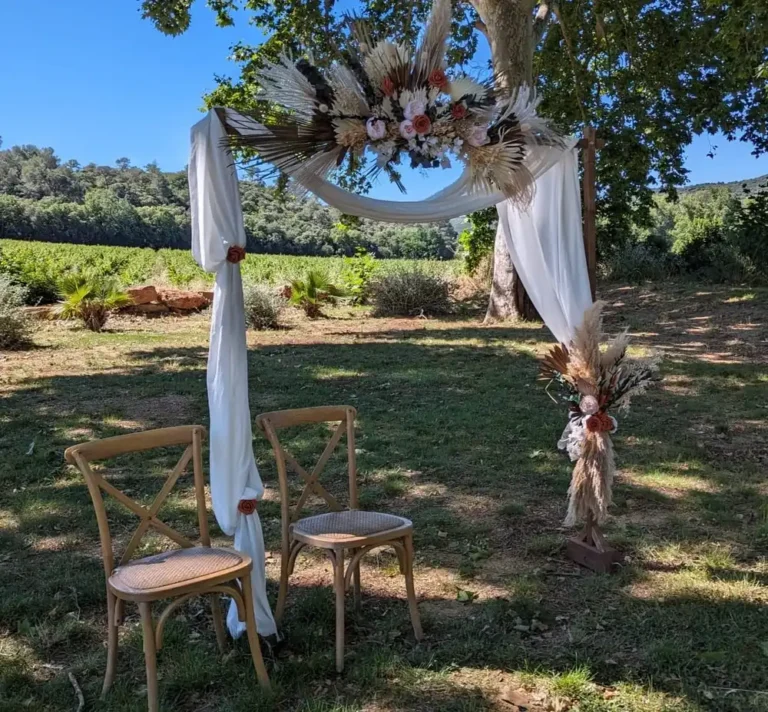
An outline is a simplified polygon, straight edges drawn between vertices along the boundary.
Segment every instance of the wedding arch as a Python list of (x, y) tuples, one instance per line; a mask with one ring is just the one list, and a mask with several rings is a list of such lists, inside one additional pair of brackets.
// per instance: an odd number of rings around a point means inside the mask
[[(617, 427), (607, 408), (627, 404), (630, 395), (646, 385), (651, 368), (627, 366), (625, 334), (601, 352), (600, 303), (593, 304), (594, 286), (589, 267), (594, 265), (594, 132), (586, 133), (587, 162), (584, 171), (593, 188), (585, 188), (588, 236), (585, 254), (577, 155), (580, 141), (560, 137), (536, 115), (537, 97), (525, 87), (505, 94), (463, 75), (449, 79), (443, 70), (446, 40), (450, 27), (450, 2), (436, 0), (421, 43), (414, 51), (383, 41), (373, 46), (362, 22), (351, 23), (361, 52), (351, 67), (336, 64), (324, 73), (306, 61), (283, 57), (262, 69), (259, 79), (266, 100), (279, 107), (247, 115), (228, 108), (215, 108), (192, 128), (189, 174), (193, 256), (203, 269), (216, 275), (207, 376), (210, 417), (210, 476), (214, 512), (221, 527), (254, 562), (253, 583), (257, 624), (263, 636), (277, 633), (267, 598), (263, 534), (255, 505), (265, 492), (253, 454), (242, 283), (239, 262), (245, 255), (246, 240), (232, 147), (253, 147), (261, 159), (288, 175), (297, 192), (310, 192), (344, 213), (383, 221), (407, 223), (445, 220), (495, 205), (499, 214), (498, 230), (534, 306), (559, 344), (546, 358), (542, 372), (563, 387), (570, 418), (560, 444), (576, 462), (571, 486), (568, 522), (586, 521), (585, 533), (572, 546), (574, 558), (595, 568), (606, 567), (612, 558), (597, 527), (604, 520), (610, 499), (614, 465), (610, 435)], [(376, 157), (372, 172), (383, 171), (397, 183), (400, 158), (409, 157), (413, 167), (434, 168), (449, 162), (448, 153), (459, 157), (466, 167), (457, 181), (423, 201), (386, 201), (353, 194), (332, 183), (327, 176), (345, 160), (360, 161), (370, 153)], [(243, 632), (233, 604), (227, 623), (233, 636)]]

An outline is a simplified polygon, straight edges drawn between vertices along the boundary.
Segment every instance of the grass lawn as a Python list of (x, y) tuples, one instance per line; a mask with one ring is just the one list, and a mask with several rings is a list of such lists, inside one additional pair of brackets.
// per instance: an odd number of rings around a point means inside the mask
[[(635, 403), (615, 439), (620, 471), (608, 536), (627, 556), (618, 573), (600, 576), (579, 570), (563, 556), (565, 503), (571, 465), (554, 448), (566, 416), (536, 382), (537, 358), (551, 339), (539, 325), (481, 326), (477, 320), (375, 320), (344, 309), (314, 323), (296, 319), (287, 330), (248, 335), (252, 412), (331, 403), (356, 405), (362, 505), (404, 514), (416, 524), (416, 583), (426, 640), (414, 643), (394, 554), (371, 555), (363, 564), (364, 605), (358, 615), (348, 606), (346, 672), (335, 675), (330, 565), (320, 555), (301, 554), (284, 621), (288, 645), (268, 666), (276, 692), (269, 698), (260, 693), (243, 639), (222, 660), (216, 649), (208, 602), (192, 601), (168, 627), (159, 665), (163, 710), (344, 712), (516, 710), (509, 689), (526, 698), (530, 710), (654, 712), (768, 710), (768, 483), (768, 291), (672, 285), (606, 289), (608, 330), (631, 329), (636, 349), (657, 348), (665, 354), (663, 383)], [(75, 710), (78, 704), (68, 673), (74, 674), (92, 711), (146, 710), (141, 632), (136, 609), (128, 607), (115, 686), (105, 702), (98, 699), (106, 657), (104, 581), (95, 519), (84, 481), (62, 461), (63, 448), (75, 442), (153, 427), (207, 421), (205, 374), (208, 319), (205, 314), (187, 318), (115, 319), (101, 335), (65, 323), (41, 326), (34, 350), (0, 354), (0, 710)], [(279, 567), (279, 516), (275, 469), (260, 434), (254, 439), (262, 475), (270, 489), (260, 511), (268, 546), (270, 591), (274, 597)], [(113, 474), (134, 497), (151, 500), (176, 452), (118, 462)], [(195, 517), (191, 477), (166, 504), (165, 521), (193, 531)], [(320, 432), (297, 434), (295, 453), (309, 465), (322, 448)], [(115, 505), (115, 533), (125, 541), (135, 521)], [(344, 487), (340, 459), (327, 471), (332, 492)], [(165, 547), (164, 540), (148, 538), (141, 553)]]

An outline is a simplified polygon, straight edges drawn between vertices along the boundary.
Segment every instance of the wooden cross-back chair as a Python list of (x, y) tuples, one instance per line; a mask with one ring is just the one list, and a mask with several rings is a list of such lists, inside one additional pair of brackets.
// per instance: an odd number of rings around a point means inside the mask
[[(422, 633), (413, 580), (413, 527), (410, 520), (396, 515), (359, 510), (356, 475), (355, 438), (355, 424), (356, 410), (350, 406), (324, 406), (266, 413), (258, 416), (256, 422), (271, 444), (277, 464), (281, 502), (282, 538), (282, 552), (280, 586), (275, 618), (281, 621), (285, 608), (289, 578), (293, 572), (299, 551), (308, 546), (324, 549), (333, 562), (336, 605), (336, 668), (341, 673), (344, 663), (344, 615), (345, 593), (353, 580), (355, 605), (359, 608), (361, 597), (359, 565), (362, 557), (373, 549), (390, 545), (396, 552), (405, 581), (411, 619), (416, 638), (421, 641)], [(302, 467), (280, 442), (278, 431), (293, 426), (338, 422), (327, 445), (311, 472)], [(344, 510), (335, 497), (322, 486), (319, 479), (328, 461), (346, 433), (350, 508)], [(301, 511), (312, 493), (324, 500), (332, 512), (301, 518)], [(293, 470), (305, 483), (295, 506), (291, 506), (287, 469)], [(349, 564), (345, 572), (345, 551), (350, 551)]]
[[(256, 630), (251, 587), (252, 562), (249, 556), (231, 548), (210, 547), (202, 461), (202, 441), (206, 432), (202, 426), (192, 425), (146, 431), (78, 444), (67, 449), (64, 457), (84, 475), (97, 517), (107, 586), (108, 630), (108, 651), (107, 666), (102, 692), (103, 697), (112, 685), (116, 671), (119, 627), (123, 618), (123, 606), (126, 601), (137, 603), (141, 615), (147, 678), (148, 707), (151, 712), (159, 710), (156, 655), (162, 644), (163, 629), (171, 613), (190, 597), (213, 594), (213, 621), (219, 648), (224, 653), (225, 635), (219, 596), (226, 595), (235, 599), (241, 621), (245, 620), (250, 648), (259, 683), (266, 688), (270, 684), (261, 654)], [(168, 446), (186, 446), (180, 459), (150, 506), (146, 507), (130, 498), (90, 466), (91, 462)], [(160, 508), (192, 461), (200, 543), (194, 542), (159, 519)], [(111, 496), (140, 518), (139, 525), (117, 562), (102, 491)], [(157, 555), (132, 560), (143, 538), (151, 530), (163, 534), (181, 547)], [(151, 611), (152, 601), (173, 598), (155, 623)]]

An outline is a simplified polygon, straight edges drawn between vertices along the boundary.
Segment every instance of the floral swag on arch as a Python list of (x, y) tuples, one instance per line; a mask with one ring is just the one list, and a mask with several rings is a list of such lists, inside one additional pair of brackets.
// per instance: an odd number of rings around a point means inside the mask
[(415, 48), (385, 40), (374, 43), (365, 22), (355, 17), (348, 20), (352, 41), (341, 53), (345, 61), (322, 69), (303, 58), (296, 61), (284, 55), (276, 62), (266, 64), (256, 75), (262, 106), (243, 115), (246, 125), (256, 123), (261, 129), (231, 133), (229, 146), (255, 148), (260, 162), (296, 178), (301, 184), (311, 177), (325, 178), (344, 165), (372, 180), (381, 170), (405, 193), (399, 169), (406, 161), (413, 168), (450, 168), (452, 157), (466, 165), (464, 188), (468, 193), (487, 194), (498, 192), (505, 198), (527, 206), (532, 198), (535, 178), (526, 160), (532, 146), (546, 146), (563, 150), (566, 142), (536, 114), (538, 99), (525, 85), (512, 92), (496, 89), (492, 77), (484, 82), (464, 74), (449, 77), (445, 70), (447, 45), (451, 24), (451, 0), (436, 0), (421, 41)]

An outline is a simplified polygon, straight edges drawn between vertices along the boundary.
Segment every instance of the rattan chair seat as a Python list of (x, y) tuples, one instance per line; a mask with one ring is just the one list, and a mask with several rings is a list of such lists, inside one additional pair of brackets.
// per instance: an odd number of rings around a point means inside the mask
[(402, 536), (402, 528), (412, 526), (408, 519), (394, 515), (375, 512), (356, 510), (343, 511), (326, 513), (301, 519), (293, 525), (292, 532), (295, 538), (310, 538), (317, 542), (326, 542), (330, 544), (336, 544), (348, 541), (357, 541), (361, 538), (385, 535), (389, 531), (398, 531), (398, 536)]
[(115, 591), (128, 596), (132, 594), (146, 594), (152, 591), (191, 584), (200, 579), (214, 577), (218, 574), (231, 575), (232, 571), (248, 565), (251, 559), (243, 554), (232, 549), (224, 548), (194, 547), (174, 550), (132, 561), (115, 569), (109, 579), (110, 587)]

